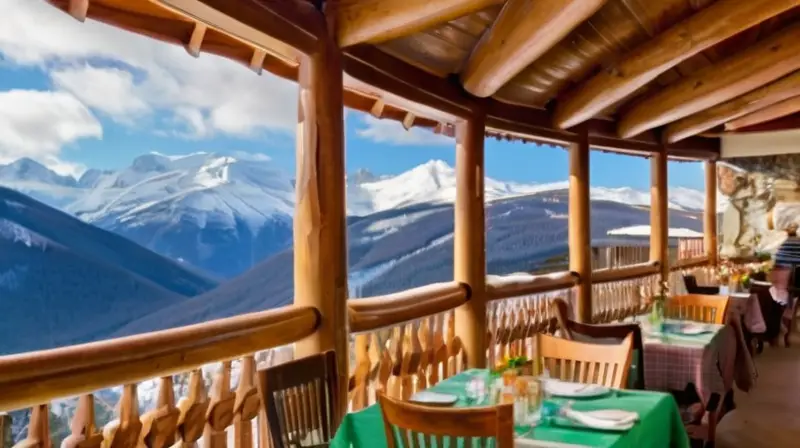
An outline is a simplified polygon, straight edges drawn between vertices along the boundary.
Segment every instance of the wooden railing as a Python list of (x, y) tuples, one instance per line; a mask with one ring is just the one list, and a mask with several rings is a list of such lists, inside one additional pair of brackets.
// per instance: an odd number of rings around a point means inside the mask
[(695, 259), (703, 256), (707, 253), (705, 251), (704, 240), (701, 238), (682, 238), (678, 240), (677, 256), (677, 260)]
[(642, 246), (614, 246), (593, 248), (592, 267), (593, 270), (607, 269), (616, 269), (649, 261), (650, 257), (650, 249), (648, 245)]
[[(6, 411), (30, 407), (30, 412), (20, 414), (27, 418), (27, 435), (21, 446), (50, 446), (51, 439), (65, 447), (136, 446), (171, 446), (177, 439), (186, 444), (196, 443), (202, 436), (207, 446), (225, 446), (228, 429), (232, 429), (236, 446), (248, 447), (254, 444), (252, 426), (261, 409), (255, 381), (256, 353), (264, 365), (276, 362), (275, 353), (263, 353), (264, 350), (285, 346), (312, 334), (320, 323), (320, 313), (313, 307), (288, 306), (283, 308), (134, 336), (0, 358), (0, 410)], [(51, 400), (78, 396), (74, 414), (58, 428), (50, 428)], [(142, 410), (138, 390), (143, 380), (158, 391), (151, 396), (157, 397)], [(113, 411), (98, 415), (95, 404), (102, 403), (110, 409), (109, 396), (116, 401), (116, 418), (112, 419)], [(257, 433), (266, 447), (267, 424), (262, 416)], [(217, 363), (217, 369), (208, 369), (210, 363)], [(279, 353), (292, 354), (288, 348)]]
[[(256, 390), (255, 369), (292, 359), (292, 348), (275, 351), (315, 332), (321, 316), (315, 308), (293, 306), (159, 332), (72, 347), (0, 358), (0, 411), (31, 407), (25, 445), (65, 439), (65, 446), (98, 447), (103, 443), (116, 446), (141, 445), (166, 446), (178, 441), (223, 446), (231, 436), (236, 446), (269, 446), (267, 424)], [(457, 282), (445, 282), (384, 296), (348, 301), (351, 337), (349, 404), (352, 411), (374, 404), (377, 389), (404, 398), (463, 370), (467, 360), (461, 340), (456, 336), (454, 309), (470, 300), (470, 288)], [(487, 307), (486, 324), (490, 363), (505, 356), (531, 355), (533, 336), (538, 333), (552, 333), (558, 328), (551, 301), (559, 297), (571, 302), (578, 276), (570, 271), (538, 276), (523, 274), (487, 277), (486, 287)], [(615, 269), (596, 270), (592, 273), (593, 321), (610, 322), (647, 311), (647, 298), (658, 293), (659, 264), (648, 262)], [(58, 435), (47, 423), (51, 400), (77, 395), (75, 413)], [(672, 269), (671, 282), (678, 282), (683, 272), (705, 273), (706, 258), (687, 259)], [(96, 404), (108, 401), (109, 395), (95, 391), (115, 387), (116, 412), (97, 413)], [(151, 389), (152, 402), (142, 403), (136, 392), (144, 387)]]
[(455, 335), (453, 309), (466, 302), (470, 295), (469, 289), (460, 283), (449, 282), (435, 284), (385, 296), (353, 300), (349, 304), (351, 328), (351, 376), (349, 384), (349, 405), (351, 410), (361, 409), (375, 402), (377, 390), (383, 390), (391, 396), (407, 398), (415, 392), (463, 370), (466, 360), (461, 342)]
[(553, 312), (552, 301), (558, 297), (573, 302), (573, 289), (579, 278), (572, 272), (561, 272), (542, 276), (529, 276), (521, 274), (502, 277), (490, 276), (487, 280), (488, 297), (491, 301), (487, 309), (487, 337), (489, 349), (487, 354), (489, 366), (508, 356), (531, 356), (533, 337), (539, 333), (553, 333), (557, 327), (557, 321)]

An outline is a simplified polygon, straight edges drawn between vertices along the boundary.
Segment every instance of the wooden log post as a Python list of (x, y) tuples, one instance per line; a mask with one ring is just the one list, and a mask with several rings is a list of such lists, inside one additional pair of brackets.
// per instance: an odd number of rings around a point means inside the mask
[(711, 266), (716, 266), (718, 262), (718, 244), (717, 203), (717, 166), (716, 161), (705, 161), (705, 199), (704, 222), (704, 250)]
[(660, 263), (662, 281), (667, 281), (670, 273), (668, 243), (669, 222), (667, 172), (667, 152), (665, 146), (661, 151), (651, 157), (651, 200), (650, 219), (651, 223), (650, 246), (650, 260)]
[(589, 173), (590, 153), (588, 132), (585, 127), (579, 131), (579, 141), (571, 145), (569, 149), (569, 258), (570, 270), (578, 274), (579, 280), (577, 286), (576, 311), (575, 316), (579, 322), (591, 323), (592, 319), (591, 241), (590, 216), (590, 178)]
[(335, 350), (339, 380), (340, 410), (346, 411), (349, 359), (347, 297), (347, 252), (346, 229), (344, 126), (343, 115), (343, 81), (341, 53), (332, 38), (321, 40), (320, 48), (315, 53), (304, 56), (300, 63), (297, 141), (296, 146), (296, 206), (294, 218), (294, 284), (295, 304), (315, 306), (320, 312), (322, 317), (320, 326), (314, 334), (297, 343), (295, 356), (300, 357), (317, 354), (329, 350)]
[(465, 304), (457, 308), (455, 314), (455, 324), (456, 334), (463, 343), (469, 367), (476, 368), (486, 368), (487, 356), (486, 276), (484, 190), (484, 148), (485, 114), (481, 111), (472, 118), (458, 122), (456, 126), (456, 171), (457, 181), (454, 223), (454, 277), (456, 281), (467, 284), (471, 290), (471, 297)]

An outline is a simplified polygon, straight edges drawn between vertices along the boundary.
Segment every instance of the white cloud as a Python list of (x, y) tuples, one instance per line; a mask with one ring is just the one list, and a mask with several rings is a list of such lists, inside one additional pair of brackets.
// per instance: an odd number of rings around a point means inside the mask
[(232, 152), (231, 154), (233, 157), (241, 160), (266, 162), (271, 160), (271, 157), (265, 154), (261, 153), (255, 153), (237, 150)]
[(357, 129), (356, 132), (359, 137), (371, 140), (377, 143), (385, 143), (393, 145), (406, 145), (413, 146), (436, 145), (455, 145), (454, 140), (442, 135), (436, 134), (429, 130), (421, 128), (412, 128), (407, 131), (399, 122), (391, 120), (381, 120), (371, 116), (365, 116), (363, 120), (364, 128)]
[(160, 125), (167, 126), (170, 133), (204, 139), (218, 133), (250, 138), (264, 132), (293, 132), (296, 124), (296, 84), (266, 73), (260, 77), (241, 64), (208, 53), (195, 60), (180, 46), (163, 43), (91, 20), (81, 23), (41, 0), (0, 0), (0, 8), (3, 12), (3, 25), (0, 29), (0, 51), (5, 59), (17, 64), (42, 66), (52, 71), (54, 85), (74, 93), (84, 103), (122, 123), (132, 123), (149, 113), (160, 112), (169, 118)]
[(51, 72), (51, 78), (56, 86), (71, 93), (88, 106), (108, 114), (114, 119), (123, 123), (131, 123), (133, 119), (146, 113), (150, 110), (149, 105), (141, 98), (136, 95), (133, 74), (127, 71), (116, 68), (96, 68), (85, 64), (83, 67), (55, 70)]
[(58, 155), (62, 147), (82, 138), (102, 138), (102, 126), (87, 107), (70, 94), (62, 92), (25, 90), (0, 91), (0, 161), (10, 161), (25, 156), (36, 159), (63, 173), (70, 173), (81, 170), (80, 166), (59, 161)]

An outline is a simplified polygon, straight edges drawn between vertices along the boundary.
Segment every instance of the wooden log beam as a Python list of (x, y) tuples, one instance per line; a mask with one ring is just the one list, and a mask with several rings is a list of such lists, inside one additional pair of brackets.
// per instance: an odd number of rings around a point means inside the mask
[(758, 88), (800, 69), (800, 23), (786, 29), (720, 62), (682, 79), (639, 101), (622, 116), (618, 128), (620, 137), (628, 138), (645, 131), (677, 120), (727, 101)]
[(668, 199), (668, 180), (667, 163), (668, 159), (665, 147), (663, 152), (655, 154), (651, 159), (651, 198), (650, 219), (651, 223), (650, 246), (650, 261), (659, 263), (662, 281), (668, 281), (670, 271), (669, 264), (668, 237), (669, 218)]
[(590, 210), (590, 174), (589, 167), (590, 151), (588, 130), (584, 127), (579, 134), (579, 140), (569, 147), (569, 216), (568, 230), (570, 271), (577, 273), (579, 280), (577, 287), (576, 319), (584, 323), (592, 323), (592, 278), (591, 255)]
[[(346, 392), (349, 378), (349, 344), (347, 298), (347, 236), (346, 232), (343, 79), (341, 52), (330, 42), (317, 53), (307, 56), (300, 64), (297, 138), (296, 149), (296, 204), (294, 216), (294, 288), (296, 305), (313, 304), (322, 314), (322, 323), (317, 332), (296, 344), (297, 357), (314, 355), (333, 349), (336, 353), (339, 390)], [(340, 412), (346, 412), (347, 393), (341, 393), (339, 405)]]
[(576, 27), (591, 16), (607, 1), (605, 0), (508, 0), (489, 30), (485, 32), (472, 52), (461, 77), (465, 90), (479, 97), (490, 97), (526, 67), (559, 42)]
[(471, 291), (470, 300), (455, 310), (455, 327), (456, 335), (461, 338), (467, 357), (468, 366), (476, 368), (486, 367), (487, 332), (486, 299), (485, 218), (484, 195), (484, 161), (485, 117), (478, 112), (475, 117), (456, 123), (456, 193), (454, 229), (454, 273), (455, 281), (468, 285)]
[(326, 38), (324, 16), (311, 3), (301, 0), (263, 1), (195, 0), (152, 0), (157, 3), (216, 29), (223, 30), (244, 41), (254, 43), (260, 47), (290, 60), (296, 60), (295, 50), (308, 54), (316, 51), (320, 41)]
[(800, 4), (800, 0), (719, 0), (638, 47), (607, 69), (602, 71), (581, 85), (556, 105), (554, 121), (557, 127), (566, 129), (588, 120), (621, 101), (660, 75), (688, 58), (746, 29)]
[(730, 135), (741, 134), (766, 132), (791, 130), (800, 128), (800, 113), (797, 113), (771, 121), (755, 125), (729, 132)]
[(340, 47), (346, 47), (361, 43), (377, 43), (408, 35), (480, 10), (502, 2), (502, 0), (341, 0), (337, 3), (338, 33), (338, 40)]
[(792, 97), (800, 95), (800, 70), (792, 74), (770, 84), (718, 105), (694, 114), (667, 125), (664, 135), (666, 143), (674, 143), (701, 133), (735, 119), (759, 110)]
[(704, 229), (704, 243), (705, 255), (712, 266), (716, 266), (718, 261), (718, 243), (717, 206), (717, 165), (715, 161), (706, 161), (704, 166), (705, 174), (705, 190)]
[(472, 115), (471, 110), (477, 107), (476, 99), (468, 95), (457, 85), (445, 79), (439, 78), (370, 46), (360, 45), (346, 49), (344, 53), (344, 70), (353, 78), (407, 100), (460, 118), (466, 118)]
[(726, 123), (725, 130), (736, 130), (753, 126), (757, 124), (764, 123), (783, 117), (788, 116), (800, 111), (800, 96), (795, 96), (762, 109), (746, 115)]
[(83, 22), (86, 20), (89, 6), (89, 0), (69, 0), (68, 9), (68, 13), (77, 20)]

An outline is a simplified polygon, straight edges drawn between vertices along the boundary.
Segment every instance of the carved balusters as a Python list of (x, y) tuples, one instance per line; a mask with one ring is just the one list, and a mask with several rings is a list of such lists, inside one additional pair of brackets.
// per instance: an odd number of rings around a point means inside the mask
[(225, 448), (227, 444), (227, 436), (225, 430), (233, 422), (233, 412), (235, 401), (235, 395), (231, 390), (231, 361), (224, 361), (220, 369), (215, 376), (211, 388), (210, 401), (206, 414), (206, 425), (203, 434), (203, 443), (206, 448)]
[(360, 334), (355, 336), (354, 349), (355, 360), (353, 368), (353, 377), (351, 378), (350, 397), (351, 409), (355, 411), (367, 407), (369, 402), (368, 389), (371, 366), (369, 351), (369, 344), (370, 334)]
[(94, 396), (91, 394), (80, 396), (76, 410), (70, 425), (71, 433), (61, 444), (61, 448), (99, 448), (102, 444), (104, 439), (102, 434), (96, 430), (95, 411), (94, 407), (95, 403)]
[(194, 446), (203, 434), (206, 423), (206, 415), (209, 405), (208, 395), (203, 380), (202, 371), (198, 369), (191, 373), (189, 381), (188, 393), (187, 397), (181, 398), (178, 403), (178, 407), (180, 411), (177, 430), (180, 440), (179, 445), (183, 447), (189, 447)]
[(173, 376), (169, 376), (160, 378), (159, 393), (156, 408), (145, 413), (141, 420), (143, 424), (142, 435), (143, 443), (149, 448), (161, 448), (168, 447), (174, 444), (181, 412), (177, 407), (175, 401)]
[(252, 448), (253, 444), (252, 421), (258, 414), (260, 406), (260, 399), (254, 382), (256, 370), (255, 358), (252, 356), (246, 356), (242, 361), (238, 384), (235, 395), (235, 399), (233, 409), (234, 416), (233, 420), (234, 428), (234, 444), (235, 448)]
[(52, 445), (50, 437), (49, 422), (49, 408), (47, 404), (43, 404), (32, 408), (28, 428), (27, 437), (15, 445), (14, 448), (51, 448)]
[(105, 425), (103, 429), (104, 447), (113, 448), (134, 448), (140, 445), (143, 425), (140, 419), (136, 384), (123, 385), (123, 393), (118, 406), (119, 418)]

